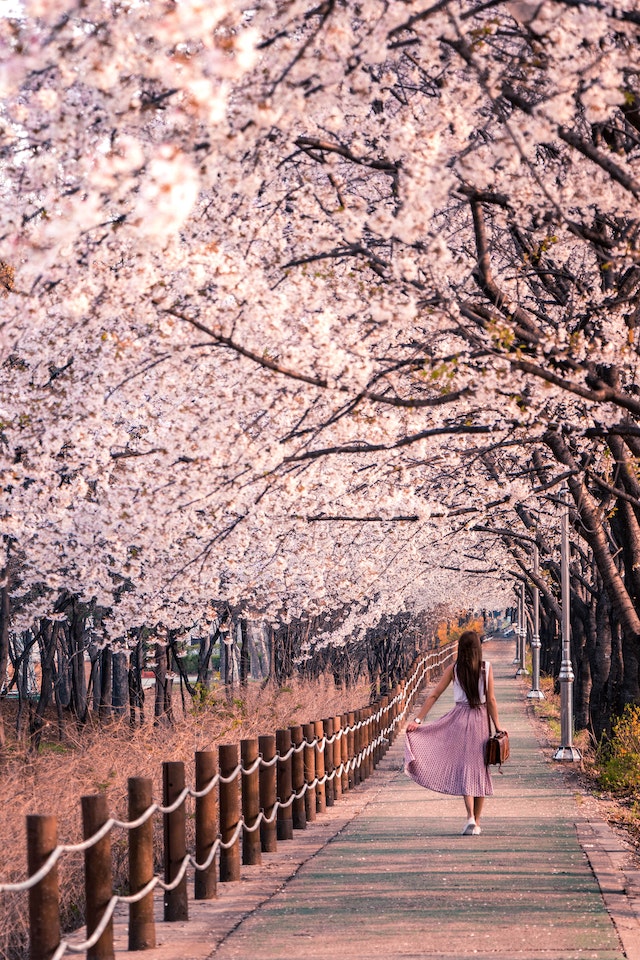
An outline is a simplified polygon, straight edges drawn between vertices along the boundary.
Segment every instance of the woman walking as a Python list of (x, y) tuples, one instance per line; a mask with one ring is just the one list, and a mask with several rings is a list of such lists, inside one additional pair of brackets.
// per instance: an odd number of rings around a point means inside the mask
[[(483, 660), (481, 638), (476, 631), (469, 630), (462, 633), (459, 639), (456, 662), (448, 667), (437, 685), (429, 695), (415, 718), (407, 726), (405, 749), (405, 771), (421, 786), (441, 793), (462, 796), (465, 804), (467, 819), (462, 831), (463, 835), (477, 835), (481, 833), (480, 820), (485, 797), (493, 794), (492, 780), (484, 760), (484, 748), (489, 736), (487, 708), (497, 731), (500, 727), (491, 664)], [(454, 708), (431, 724), (422, 726), (422, 721), (451, 682), (453, 682)]]

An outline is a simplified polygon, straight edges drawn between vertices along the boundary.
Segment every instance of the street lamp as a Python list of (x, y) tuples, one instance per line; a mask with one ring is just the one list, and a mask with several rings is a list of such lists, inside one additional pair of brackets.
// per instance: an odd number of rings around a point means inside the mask
[(554, 756), (555, 761), (574, 761), (582, 759), (579, 750), (573, 746), (573, 686), (574, 676), (572, 667), (570, 647), (570, 594), (569, 571), (569, 506), (566, 489), (561, 496), (563, 505), (561, 521), (561, 587), (562, 621), (561, 627), (562, 637), (562, 660), (559, 676), (561, 699), (561, 744)]
[(526, 635), (527, 633), (526, 620), (525, 585), (522, 581), (520, 585), (519, 620), (519, 625), (520, 639), (518, 667), (515, 675), (527, 675), (528, 673), (525, 665), (526, 645)]
[(539, 573), (539, 552), (537, 544), (534, 544), (533, 551), (533, 569), (534, 579), (532, 588), (533, 608), (533, 633), (531, 642), (532, 660), (532, 687), (528, 695), (528, 699), (544, 699), (544, 695), (540, 689), (540, 655), (541, 643), (539, 633), (539, 621), (540, 617), (539, 600), (539, 590), (536, 583), (536, 579)]

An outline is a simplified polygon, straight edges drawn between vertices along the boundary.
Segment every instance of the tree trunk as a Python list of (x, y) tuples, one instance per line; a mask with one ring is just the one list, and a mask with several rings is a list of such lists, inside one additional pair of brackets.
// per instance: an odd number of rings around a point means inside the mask
[(9, 627), (10, 615), (9, 572), (7, 566), (1, 575), (7, 580), (6, 585), (0, 589), (0, 750), (5, 747), (6, 739), (4, 721), (4, 704), (5, 698), (3, 694), (6, 678), (9, 659)]
[(128, 654), (124, 651), (118, 651), (113, 653), (112, 660), (112, 706), (114, 715), (121, 717), (125, 715), (126, 711), (128, 696)]
[(130, 717), (130, 725), (134, 728), (138, 723), (141, 727), (144, 723), (144, 689), (142, 683), (143, 653), (143, 642), (140, 638), (130, 656), (128, 676), (129, 707)]
[(579, 468), (564, 440), (557, 431), (548, 431), (545, 437), (545, 441), (552, 451), (557, 460), (576, 472), (567, 481), (580, 520), (579, 531), (584, 540), (590, 545), (602, 579), (627, 640), (625, 654), (627, 650), (636, 650), (640, 639), (640, 618), (635, 608), (610, 551), (608, 539), (598, 509), (598, 505), (580, 477)]
[(205, 688), (209, 686), (210, 680), (210, 665), (214, 644), (221, 637), (218, 630), (214, 636), (210, 631), (200, 637), (198, 656), (198, 665), (197, 684)]
[(239, 622), (239, 628), (241, 636), (240, 653), (240, 685), (246, 688), (250, 672), (250, 657), (249, 646), (248, 627), (247, 620), (243, 618)]
[(594, 641), (589, 650), (592, 680), (591, 703), (591, 719), (593, 732), (596, 742), (600, 740), (604, 731), (610, 729), (610, 719), (611, 707), (614, 700), (611, 688), (612, 642), (612, 634), (610, 618), (611, 607), (608, 595), (602, 590), (595, 606), (594, 613)]
[(573, 615), (571, 624), (572, 644), (572, 658), (575, 677), (574, 690), (574, 714), (576, 730), (588, 729), (590, 721), (590, 696), (592, 683), (588, 653), (589, 640), (588, 633), (588, 610), (585, 605), (581, 603), (579, 609), (575, 610), (576, 605), (572, 604)]
[(171, 690), (172, 684), (171, 679), (167, 677), (168, 669), (168, 644), (158, 642), (155, 646), (155, 654), (156, 664), (154, 668), (155, 684), (154, 721), (156, 725), (171, 723)]
[(100, 690), (100, 697), (99, 716), (101, 720), (106, 720), (111, 718), (112, 712), (112, 700), (113, 658), (111, 649), (106, 647), (101, 651)]
[(81, 611), (77, 599), (73, 596), (68, 613), (69, 621), (68, 636), (69, 658), (71, 670), (71, 699), (70, 706), (78, 722), (85, 723), (87, 718), (88, 707), (84, 657), (85, 649), (85, 617)]
[(58, 643), (58, 633), (60, 629), (59, 624), (53, 624), (49, 621), (43, 621), (38, 638), (40, 650), (41, 670), (40, 696), (36, 707), (30, 718), (30, 730), (31, 744), (30, 749), (33, 753), (38, 751), (44, 725), (44, 716), (52, 695), (53, 663)]

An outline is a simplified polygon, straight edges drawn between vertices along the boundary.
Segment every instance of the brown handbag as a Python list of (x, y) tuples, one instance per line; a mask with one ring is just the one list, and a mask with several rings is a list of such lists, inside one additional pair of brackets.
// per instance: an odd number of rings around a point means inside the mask
[[(498, 765), (499, 767), (510, 757), (510, 749), (508, 732), (504, 730), (496, 731), (492, 735), (492, 728), (488, 705), (488, 700), (486, 699), (486, 704), (489, 734), (489, 738), (485, 745), (485, 765)], [(483, 660), (483, 667), (485, 683), (485, 697), (487, 699), (488, 683), (486, 665)], [(501, 768), (498, 772), (502, 773)]]

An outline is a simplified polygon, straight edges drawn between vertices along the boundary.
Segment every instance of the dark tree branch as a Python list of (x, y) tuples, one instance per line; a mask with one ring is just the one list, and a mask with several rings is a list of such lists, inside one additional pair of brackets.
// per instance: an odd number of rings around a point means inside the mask
[(418, 515), (397, 516), (386, 518), (379, 516), (366, 516), (362, 517), (342, 515), (331, 516), (320, 514), (313, 516), (306, 516), (307, 522), (331, 522), (335, 521), (346, 522), (379, 522), (383, 523), (398, 522), (416, 522), (420, 519)]
[(398, 449), (428, 438), (435, 436), (462, 434), (485, 434), (493, 432), (495, 428), (493, 425), (452, 425), (447, 427), (433, 428), (414, 434), (406, 436), (391, 444), (370, 444), (362, 443), (331, 447), (310, 451), (285, 458), (283, 463), (297, 462), (315, 459), (325, 456), (337, 454), (363, 454)]

